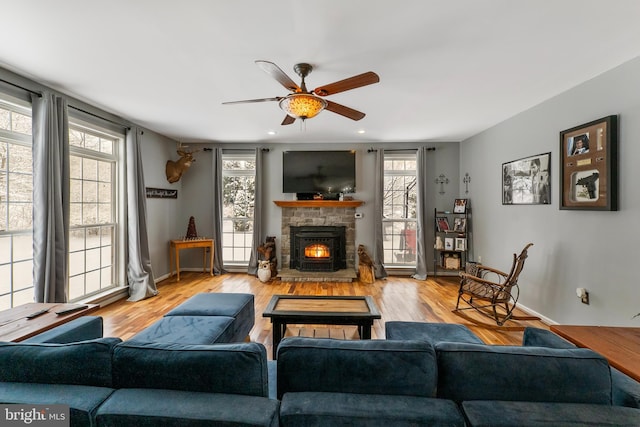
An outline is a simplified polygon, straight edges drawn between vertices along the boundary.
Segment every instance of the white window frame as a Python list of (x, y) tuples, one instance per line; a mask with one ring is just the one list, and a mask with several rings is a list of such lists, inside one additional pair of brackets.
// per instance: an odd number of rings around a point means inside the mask
[[(114, 165), (111, 172), (111, 215), (112, 221), (104, 223), (86, 224), (79, 225), (75, 224), (70, 226), (70, 233), (85, 230), (85, 240), (86, 238), (86, 230), (94, 228), (104, 229), (111, 228), (111, 268), (110, 283), (103, 283), (108, 280), (100, 274), (99, 276), (100, 282), (99, 286), (87, 292), (87, 283), (85, 277), (84, 286), (85, 292), (71, 298), (71, 283), (73, 279), (81, 275), (95, 273), (108, 265), (103, 262), (103, 250), (105, 246), (101, 240), (100, 245), (100, 264), (98, 269), (87, 269), (85, 265), (80, 273), (72, 271), (71, 264), (69, 270), (69, 285), (70, 301), (81, 301), (102, 293), (110, 291), (125, 284), (125, 247), (126, 217), (125, 212), (126, 206), (123, 188), (125, 176), (124, 159), (124, 145), (125, 135), (102, 127), (98, 124), (82, 120), (75, 117), (70, 117), (69, 130), (75, 129), (90, 135), (113, 141), (112, 153), (106, 153), (71, 145), (69, 149), (70, 155), (100, 161), (110, 162)], [(96, 247), (88, 248), (83, 249), (70, 250), (70, 257), (83, 251), (95, 250)]]
[[(416, 251), (415, 230), (412, 236), (402, 234), (397, 232), (399, 230), (408, 230), (404, 233), (417, 229), (417, 218), (415, 212), (409, 212), (411, 208), (407, 193), (406, 203), (394, 205), (403, 207), (403, 213), (400, 215), (383, 216), (383, 264), (388, 267), (397, 268), (416, 268)], [(384, 153), (385, 166), (387, 161), (413, 161), (416, 165), (416, 170), (384, 170), (384, 178), (395, 177), (412, 177), (413, 181), (413, 185), (409, 190), (413, 192), (417, 192), (417, 152), (399, 152), (397, 153)], [(385, 188), (385, 200), (383, 200), (383, 214), (389, 210), (386, 207), (389, 202), (388, 195)]]
[[(248, 265), (250, 259), (253, 242), (253, 225), (255, 210), (255, 205), (252, 211), (253, 215), (244, 217), (226, 216), (223, 212), (222, 241), (222, 257), (224, 265), (235, 266), (244, 266)], [(255, 189), (256, 169), (238, 169), (232, 170), (224, 169), (224, 161), (245, 161), (256, 162), (255, 152), (233, 152), (223, 153), (222, 157), (223, 165), (223, 183), (225, 178), (234, 177), (253, 177)], [(235, 223), (249, 223), (249, 228), (245, 231), (235, 231)], [(255, 204), (255, 194), (253, 202)]]
[[(33, 301), (33, 241), (33, 231), (32, 227), (23, 229), (9, 230), (4, 229), (0, 230), (0, 239), (9, 239), (8, 244), (9, 253), (0, 258), (0, 270), (8, 273), (8, 277), (3, 273), (0, 277), (8, 291), (0, 290), (0, 300), (9, 301), (7, 305), (0, 303), (0, 310), (6, 309), (29, 302)], [(2, 108), (19, 114), (31, 117), (32, 115), (30, 103), (15, 98), (5, 93), (0, 93), (0, 104)], [(0, 129), (0, 142), (17, 145), (32, 149), (32, 135), (4, 129)], [(16, 289), (16, 265), (24, 264), (31, 274), (29, 284)], [(19, 246), (31, 248), (29, 255), (24, 250), (20, 250), (21, 257), (17, 258), (16, 249)], [(16, 245), (16, 239), (29, 240), (31, 244)], [(0, 197), (5, 198), (12, 192), (11, 188), (7, 186), (7, 194), (1, 194)], [(10, 210), (7, 208), (7, 224), (9, 220)], [(33, 199), (31, 195), (29, 204), (33, 205)], [(30, 175), (33, 176), (33, 170)]]

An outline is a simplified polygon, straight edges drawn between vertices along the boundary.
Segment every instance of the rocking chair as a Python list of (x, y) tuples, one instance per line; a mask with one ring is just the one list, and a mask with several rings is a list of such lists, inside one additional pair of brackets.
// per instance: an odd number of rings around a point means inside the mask
[[(518, 278), (523, 268), (529, 247), (533, 246), (533, 243), (528, 243), (519, 255), (513, 254), (513, 264), (511, 270), (508, 274), (496, 269), (480, 265), (474, 265), (465, 272), (460, 274), (461, 280), (456, 307), (453, 312), (460, 315), (462, 311), (473, 309), (482, 315), (494, 320), (499, 327), (503, 326), (508, 319), (520, 320), (535, 320), (540, 318), (525, 316), (514, 316), (514, 311), (519, 295)], [(488, 326), (467, 316), (462, 316), (469, 320), (482, 326)], [(460, 308), (461, 301), (466, 303), (469, 307)]]

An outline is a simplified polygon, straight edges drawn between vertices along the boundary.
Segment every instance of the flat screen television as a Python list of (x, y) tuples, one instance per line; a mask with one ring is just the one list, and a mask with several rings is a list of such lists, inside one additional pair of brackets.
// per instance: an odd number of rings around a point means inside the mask
[(326, 198), (337, 198), (340, 193), (355, 193), (356, 184), (355, 163), (355, 151), (284, 151), (283, 156), (283, 193), (297, 193), (298, 195), (321, 194)]

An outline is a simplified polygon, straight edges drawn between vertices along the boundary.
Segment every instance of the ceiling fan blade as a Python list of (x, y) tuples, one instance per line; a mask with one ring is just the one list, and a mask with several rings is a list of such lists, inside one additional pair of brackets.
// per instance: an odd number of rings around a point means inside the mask
[(360, 120), (365, 117), (365, 113), (358, 111), (337, 103), (327, 100), (326, 99), (327, 105), (325, 109), (356, 121)]
[(275, 64), (271, 62), (267, 61), (259, 60), (254, 61), (259, 67), (282, 85), (289, 90), (293, 92), (301, 92), (301, 88), (285, 73)]
[(252, 103), (261, 102), (278, 101), (282, 99), (282, 97), (276, 97), (272, 98), (265, 98), (257, 99), (243, 100), (237, 101), (223, 102), (222, 105), (231, 104)]
[(289, 125), (294, 123), (296, 119), (295, 118), (288, 115), (287, 114), (281, 124), (282, 125)]
[(313, 93), (320, 96), (326, 96), (349, 90), (376, 83), (380, 81), (379, 76), (375, 73), (371, 71), (336, 82), (316, 88)]

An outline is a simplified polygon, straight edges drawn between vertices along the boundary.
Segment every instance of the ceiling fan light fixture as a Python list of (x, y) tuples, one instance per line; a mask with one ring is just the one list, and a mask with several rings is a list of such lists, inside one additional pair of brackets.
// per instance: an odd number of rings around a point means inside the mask
[(299, 93), (291, 94), (279, 101), (280, 108), (287, 114), (292, 117), (303, 120), (314, 117), (327, 107), (327, 102), (323, 99), (311, 94)]

